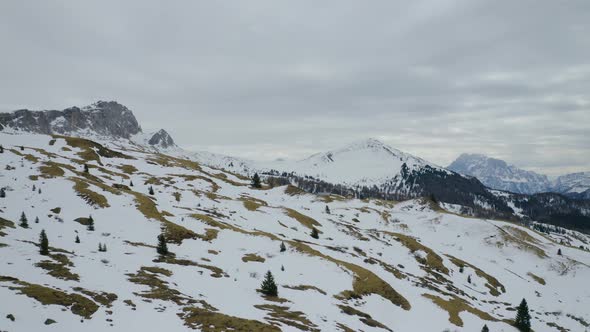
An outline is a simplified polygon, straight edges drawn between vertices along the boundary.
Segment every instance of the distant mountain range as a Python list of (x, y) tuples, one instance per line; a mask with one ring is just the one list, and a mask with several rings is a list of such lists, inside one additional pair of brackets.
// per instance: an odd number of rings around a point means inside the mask
[(142, 149), (152, 149), (171, 155), (190, 158), (204, 165), (247, 176), (259, 173), (267, 183), (274, 185), (290, 184), (313, 194), (336, 194), (347, 197), (374, 198), (399, 201), (428, 196), (432, 201), (448, 204), (460, 213), (480, 217), (516, 220), (535, 220), (582, 230), (590, 232), (590, 200), (571, 198), (584, 198), (587, 174), (565, 176), (555, 181), (555, 188), (559, 188), (560, 192), (572, 196), (567, 197), (554, 193), (538, 193), (552, 185), (545, 176), (521, 170), (502, 161), (480, 156), (464, 155), (448, 169), (396, 149), (374, 139), (363, 140), (297, 161), (256, 162), (208, 152), (193, 153), (178, 148), (169, 134), (164, 130), (145, 135), (131, 110), (116, 102), (100, 101), (85, 107), (73, 107), (60, 111), (40, 111), (20, 110), (9, 113), (0, 113), (0, 131), (8, 133), (28, 132), (37, 134), (78, 136), (92, 139), (106, 145), (132, 144)]
[(479, 154), (462, 154), (453, 162), (448, 167), (448, 169), (462, 174), (476, 177), (484, 184), (490, 188), (523, 194), (532, 194), (544, 192), (554, 192), (563, 194), (573, 198), (582, 199), (590, 199), (590, 172), (582, 172), (569, 174), (560, 176), (553, 181), (550, 181), (547, 176), (536, 173), (531, 171), (527, 171), (506, 163), (505, 161)]

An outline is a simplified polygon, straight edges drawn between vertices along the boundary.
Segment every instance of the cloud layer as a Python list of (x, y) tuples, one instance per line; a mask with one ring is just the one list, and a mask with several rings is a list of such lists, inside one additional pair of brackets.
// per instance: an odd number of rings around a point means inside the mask
[(559, 1), (370, 1), (177, 1), (173, 2), (127, 1), (80, 2), (75, 0), (42, 2), (10, 1), (0, 2), (0, 39), (3, 45), (0, 66), (0, 112), (21, 108), (49, 109), (88, 104), (98, 99), (117, 100), (131, 108), (147, 131), (165, 127), (181, 146), (259, 159), (296, 158), (367, 137), (376, 137), (393, 146), (445, 166), (462, 152), (478, 152), (498, 157), (522, 167), (550, 174), (590, 169), (590, 8), (587, 0)]

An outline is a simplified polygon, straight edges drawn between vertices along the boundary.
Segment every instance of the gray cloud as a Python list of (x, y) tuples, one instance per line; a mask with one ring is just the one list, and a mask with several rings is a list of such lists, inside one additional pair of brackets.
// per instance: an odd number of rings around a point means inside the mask
[(27, 108), (49, 109), (88, 104), (99, 99), (117, 100), (133, 109), (146, 131), (165, 127), (181, 146), (259, 159), (298, 158), (361, 138), (377, 137), (396, 147), (445, 166), (461, 152), (478, 152), (500, 157), (519, 166), (551, 174), (590, 169), (590, 37), (590, 3), (584, 0), (564, 1), (370, 1), (265, 1), (236, 2), (174, 1), (105, 1), (92, 3), (76, 1), (27, 2), (9, 1), (0, 2), (0, 39), (2, 46), (0, 69), (0, 111)]

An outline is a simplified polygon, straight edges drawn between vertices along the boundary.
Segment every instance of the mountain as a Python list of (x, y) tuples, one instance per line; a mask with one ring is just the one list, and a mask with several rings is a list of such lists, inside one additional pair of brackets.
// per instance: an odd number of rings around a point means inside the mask
[(524, 194), (531, 194), (548, 191), (551, 187), (551, 183), (545, 175), (538, 174), (534, 172), (524, 170), (509, 164), (502, 160), (489, 157), (479, 154), (461, 154), (457, 159), (448, 166), (448, 169), (463, 174), (476, 177), (485, 185), (491, 188), (495, 189)]
[(147, 146), (163, 149), (167, 149), (176, 146), (172, 138), (163, 128), (156, 133), (144, 134), (132, 111), (115, 101), (98, 101), (88, 106), (82, 107), (75, 106), (60, 111), (56, 110), (35, 111), (24, 109), (6, 113), (0, 113), (0, 131), (20, 131), (48, 135), (55, 134), (80, 137), (117, 140), (122, 139), (131, 140)]
[(581, 199), (590, 199), (590, 172), (578, 172), (560, 176), (553, 182), (552, 190), (556, 192), (562, 193), (570, 197)]
[[(485, 323), (491, 331), (518, 331), (510, 325), (516, 314), (515, 307), (525, 297), (531, 311), (531, 321), (534, 331), (583, 331), (590, 320), (590, 292), (586, 284), (590, 274), (589, 235), (531, 221), (530, 225), (463, 216), (460, 206), (418, 198), (398, 202), (376, 199), (358, 199), (329, 194), (313, 195), (289, 185), (252, 189), (249, 178), (183, 158), (150, 149), (140, 149), (133, 141), (90, 140), (76, 137), (0, 131), (0, 141), (4, 149), (0, 156), (0, 280), (0, 329), (13, 332), (50, 330), (59, 331), (228, 331), (480, 331)], [(477, 180), (396, 155), (405, 161), (391, 174), (407, 185), (411, 175), (419, 187), (427, 185), (430, 178), (440, 182), (445, 173), (450, 187), (464, 183), (482, 186)], [(272, 272), (279, 296), (264, 296), (260, 290), (266, 272)], [(42, 229), (47, 236), (49, 255), (41, 255), (39, 240)], [(163, 235), (170, 254), (160, 255), (156, 248), (159, 235)], [(338, 152), (331, 157), (335, 164), (345, 161)], [(514, 199), (530, 200), (532, 196), (518, 195)], [(312, 229), (318, 229), (317, 239), (310, 235)]]

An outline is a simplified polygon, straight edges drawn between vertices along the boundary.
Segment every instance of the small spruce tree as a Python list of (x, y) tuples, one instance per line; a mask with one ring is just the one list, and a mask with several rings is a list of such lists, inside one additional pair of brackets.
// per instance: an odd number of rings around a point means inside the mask
[(266, 274), (261, 286), (261, 291), (264, 295), (268, 296), (272, 296), (274, 297), (278, 296), (278, 290), (272, 274), (269, 270)]
[(95, 230), (93, 217), (90, 215), (88, 219), (88, 223), (87, 228), (88, 231), (93, 231)]
[(560, 248), (559, 247), (557, 254), (557, 255), (562, 256), (562, 252)]
[(284, 252), (286, 251), (286, 247), (284, 243), (285, 242), (281, 242), (280, 248), (280, 252)]
[(20, 146), (20, 150), (23, 151), (24, 151), (24, 146)]
[(106, 244), (103, 244), (102, 249), (103, 252), (107, 252), (107, 248)]
[(39, 223), (40, 219), (39, 221), (39, 217), (36, 217), (34, 222), (37, 223)]
[(464, 272), (464, 266), (461, 265), (459, 268), (459, 272), (462, 273)]
[(157, 248), (157, 253), (160, 255), (164, 256), (169, 254), (169, 252), (167, 246), (166, 239), (163, 233), (157, 236), (158, 241)]
[(20, 220), (20, 222), (19, 226), (24, 227), (22, 228), (27, 228), (29, 227), (28, 222), (28, 220), (24, 212), (22, 212), (21, 216), (19, 220)]
[(524, 297), (517, 309), (517, 313), (514, 326), (519, 329), (522, 332), (529, 332), (531, 329), (531, 317), (529, 311), (528, 305)]
[(252, 181), (251, 183), (252, 187), (256, 188), (260, 188), (262, 187), (261, 182), (261, 180), (258, 174), (259, 173), (255, 173), (253, 177), (252, 176)]
[(100, 252), (104, 251), (102, 249), (102, 245), (99, 241), (98, 247), (98, 251)]
[(0, 198), (4, 198), (6, 197), (5, 188), (0, 188)]
[(87, 164), (84, 164), (84, 173), (89, 173), (89, 168)]
[(40, 234), (39, 242), (40, 254), (43, 255), (49, 255), (49, 244), (47, 236), (45, 230), (42, 230)]
[(42, 192), (40, 187), (38, 190), (38, 194), (41, 194)]
[(310, 236), (311, 234), (311, 237), (315, 239), (319, 239), (319, 234), (318, 230), (314, 227), (313, 227)]
[(471, 283), (471, 276), (469, 275), (467, 279), (467, 281), (470, 285)]
[(154, 195), (154, 191), (152, 186), (150, 186), (148, 190), (148, 191), (150, 195)]
[(4, 149), (2, 145), (0, 145), (0, 153), (4, 153)]
[(328, 205), (326, 205), (325, 208), (325, 212), (326, 214), (330, 214), (331, 213), (330, 209)]
[(483, 328), (482, 328), (481, 332), (489, 332), (489, 327), (488, 329), (487, 325), (484, 324)]
[(133, 181), (130, 181), (130, 182), (129, 186), (132, 187), (134, 186)]
[(80, 243), (80, 240), (78, 235), (76, 235), (75, 239), (75, 243)]
[(285, 271), (283, 264), (282, 266), (281, 264), (281, 271)]
[(32, 191), (36, 191), (36, 186), (34, 185), (33, 184)]

